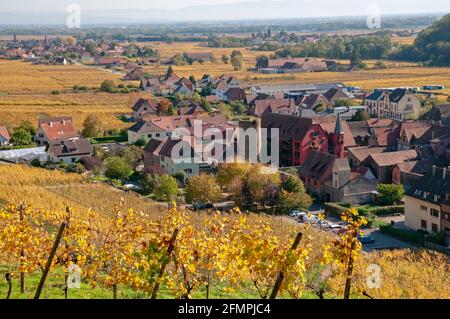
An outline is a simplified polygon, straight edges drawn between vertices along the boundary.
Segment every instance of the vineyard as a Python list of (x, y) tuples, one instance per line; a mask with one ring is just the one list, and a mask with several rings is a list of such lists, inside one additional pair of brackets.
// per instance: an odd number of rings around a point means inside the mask
[[(0, 210), (0, 277), (9, 279), (0, 281), (0, 296), (12, 298), (34, 298), (39, 290), (39, 298), (268, 298), (276, 296), (280, 298), (425, 298), (448, 298), (449, 271), (446, 257), (433, 252), (404, 250), (363, 253), (356, 237), (366, 221), (351, 209), (341, 217), (348, 225), (343, 233), (336, 237), (308, 225), (304, 226), (283, 222), (279, 217), (241, 213), (238, 209), (228, 213), (191, 213), (175, 208), (165, 209), (138, 196), (111, 189), (104, 185), (90, 184), (78, 175), (18, 166), (12, 167), (0, 167), (0, 190), (4, 206)], [(381, 282), (378, 288), (370, 288), (367, 283), (372, 263), (381, 267)], [(80, 288), (71, 289), (66, 285), (78, 273), (81, 280)], [(48, 280), (43, 282), (44, 272)]]
[[(0, 60), (0, 125), (17, 126), (23, 121), (27, 120), (34, 124), (42, 117), (49, 116), (72, 116), (77, 127), (81, 127), (84, 120), (90, 113), (96, 113), (104, 124), (106, 129), (115, 128), (121, 129), (126, 127), (126, 123), (119, 120), (116, 116), (129, 112), (130, 96), (118, 94), (114, 95), (104, 93), (88, 92), (73, 93), (72, 88), (76, 85), (82, 85), (88, 88), (97, 89), (103, 81), (109, 79), (114, 80), (118, 83), (121, 75), (115, 75), (108, 71), (76, 65), (63, 66), (33, 65), (27, 62)], [(51, 94), (52, 90), (62, 94)]]

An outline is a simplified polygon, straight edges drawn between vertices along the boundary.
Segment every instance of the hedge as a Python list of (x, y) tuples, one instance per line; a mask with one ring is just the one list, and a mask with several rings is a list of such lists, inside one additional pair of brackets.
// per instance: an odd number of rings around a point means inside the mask
[[(365, 216), (371, 215), (382, 216), (398, 214), (404, 214), (404, 205), (395, 205), (393, 206), (365, 206), (355, 207), (358, 211), (360, 215)], [(336, 203), (325, 203), (325, 212), (331, 215), (340, 216), (340, 214), (348, 209), (348, 205), (344, 205)]]
[[(408, 230), (404, 229), (395, 228), (390, 225), (384, 225), (379, 227), (381, 231), (392, 235), (401, 238), (405, 239), (423, 246), (425, 243), (426, 234), (419, 231)], [(439, 245), (443, 244), (443, 238), (442, 234), (438, 234), (434, 235), (429, 235), (427, 239), (428, 241)]]
[(117, 135), (118, 136), (113, 136), (99, 137), (91, 138), (89, 139), (92, 145), (93, 144), (112, 143), (118, 143), (127, 142), (127, 136)]

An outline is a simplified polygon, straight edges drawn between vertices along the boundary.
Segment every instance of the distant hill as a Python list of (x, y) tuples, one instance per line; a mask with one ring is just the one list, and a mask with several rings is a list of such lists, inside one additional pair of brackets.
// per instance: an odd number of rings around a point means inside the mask
[(413, 45), (406, 47), (399, 52), (395, 54), (395, 58), (405, 60), (421, 61), (433, 66), (450, 66), (450, 14), (447, 14), (431, 26), (421, 31)]

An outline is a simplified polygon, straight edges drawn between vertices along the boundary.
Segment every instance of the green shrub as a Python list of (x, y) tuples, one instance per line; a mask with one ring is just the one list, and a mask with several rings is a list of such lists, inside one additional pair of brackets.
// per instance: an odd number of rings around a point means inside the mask
[(416, 231), (396, 228), (389, 225), (384, 225), (379, 227), (381, 231), (392, 235), (397, 237), (402, 238), (420, 245), (424, 245), (425, 241), (431, 242), (442, 246), (445, 242), (445, 237), (443, 233), (429, 235), (428, 233), (421, 230)]

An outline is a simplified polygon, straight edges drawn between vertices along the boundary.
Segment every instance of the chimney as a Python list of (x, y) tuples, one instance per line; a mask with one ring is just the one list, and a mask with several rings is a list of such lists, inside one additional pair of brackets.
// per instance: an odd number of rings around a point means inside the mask
[(432, 168), (432, 173), (434, 177), (436, 174), (436, 165), (433, 165)]

